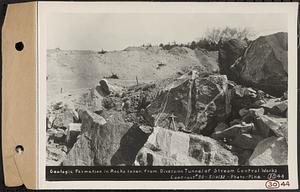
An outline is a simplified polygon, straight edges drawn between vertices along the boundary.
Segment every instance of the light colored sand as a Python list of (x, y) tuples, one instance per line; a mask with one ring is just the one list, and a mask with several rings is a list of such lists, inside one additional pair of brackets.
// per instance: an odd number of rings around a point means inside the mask
[[(152, 47), (148, 48), (140, 47), (130, 47), (124, 50), (108, 52), (104, 54), (101, 54), (95, 51), (61, 50), (57, 49), (53, 50), (48, 50), (47, 55), (47, 74), (48, 78), (47, 83), (47, 95), (50, 97), (54, 95), (61, 94), (61, 88), (63, 94), (79, 90), (95, 87), (101, 79), (114, 73), (118, 75), (120, 79), (118, 80), (110, 80), (118, 85), (127, 86), (136, 84), (136, 76), (140, 82), (149, 82), (170, 77), (178, 72), (186, 70), (195, 66), (212, 69), (217, 67), (217, 53), (208, 53), (201, 51), (196, 51), (186, 48), (177, 48), (173, 50), (163, 50), (158, 47)], [(165, 65), (157, 68), (160, 63)]]

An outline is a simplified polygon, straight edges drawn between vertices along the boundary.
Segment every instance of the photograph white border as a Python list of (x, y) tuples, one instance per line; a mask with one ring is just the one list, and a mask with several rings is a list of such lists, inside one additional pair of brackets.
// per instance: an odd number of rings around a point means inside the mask
[(50, 14), (57, 13), (217, 13), (282, 13), (288, 15), (288, 125), (289, 129), (288, 134), (288, 162), (289, 180), (290, 186), (280, 189), (294, 189), (298, 188), (297, 158), (296, 154), (297, 150), (297, 23), (298, 3), (248, 3), (244, 2), (240, 3), (234, 2), (189, 2), (181, 3), (143, 2), (61, 2), (38, 2), (38, 62), (37, 66), (38, 78), (37, 88), (38, 92), (37, 129), (37, 137), (38, 141), (37, 154), (37, 188), (42, 189), (265, 189), (265, 180), (219, 180), (215, 181), (207, 180), (171, 181), (46, 181), (45, 175), (46, 159), (46, 123), (47, 91), (46, 81), (47, 67), (47, 18)]

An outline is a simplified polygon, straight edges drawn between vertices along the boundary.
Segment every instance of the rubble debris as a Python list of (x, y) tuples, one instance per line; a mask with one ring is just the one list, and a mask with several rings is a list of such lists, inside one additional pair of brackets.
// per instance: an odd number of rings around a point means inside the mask
[(253, 153), (249, 159), (249, 165), (253, 165), (257, 166), (262, 165), (287, 165), (287, 159), (288, 153), (287, 144), (284, 138), (282, 137), (277, 137), (273, 136), (265, 139), (258, 143)]
[(58, 128), (56, 129), (52, 128), (47, 130), (48, 140), (51, 140), (56, 143), (61, 144), (65, 142), (66, 136), (65, 130), (61, 129), (62, 128)]
[(46, 147), (47, 159), (47, 165), (50, 166), (60, 166), (64, 160), (66, 156), (66, 151), (63, 146), (61, 146), (52, 142), (48, 142)]
[(58, 113), (52, 115), (54, 116), (52, 123), (52, 127), (55, 128), (62, 128), (66, 129), (69, 123), (72, 123), (74, 120), (74, 115), (71, 111), (67, 110), (63, 110), (65, 111), (56, 112)]
[[(111, 94), (102, 97), (96, 89), (90, 89), (86, 96), (80, 98), (80, 102), (87, 105), (76, 109), (70, 107), (66, 110), (63, 104), (59, 104), (58, 110), (52, 110), (48, 120), (50, 126), (54, 114), (64, 115), (66, 111), (71, 115), (67, 126), (59, 124), (63, 127), (48, 128), (48, 140), (57, 144), (66, 146), (65, 156), (60, 156), (63, 160), (56, 160), (65, 165), (86, 165), (90, 166), (101, 165), (189, 165), (248, 165), (250, 156), (262, 140), (271, 136), (284, 137), (287, 142), (287, 119), (285, 115), (287, 101), (269, 96), (262, 91), (239, 85), (229, 81), (222, 75), (202, 75), (192, 72), (170, 81), (166, 81), (159, 85), (140, 85), (132, 87), (128, 90), (123, 90), (122, 95)], [(257, 101), (263, 101), (258, 106)]]

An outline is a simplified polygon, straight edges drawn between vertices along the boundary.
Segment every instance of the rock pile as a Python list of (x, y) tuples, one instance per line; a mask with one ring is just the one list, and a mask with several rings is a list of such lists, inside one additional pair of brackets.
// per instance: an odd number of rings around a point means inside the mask
[(206, 77), (201, 77), (201, 75), (196, 75), (194, 79), (192, 76), (186, 76), (175, 81), (158, 95), (147, 108), (148, 112), (155, 117), (156, 121), (155, 125), (174, 131), (179, 131), (191, 134), (204, 135), (214, 139), (221, 143), (221, 145), (229, 147), (231, 152), (239, 157), (239, 164), (245, 165), (249, 164), (248, 160), (252, 153), (261, 146), (257, 144), (265, 139), (273, 136), (282, 137), (287, 141), (287, 100), (284, 98), (275, 98), (267, 94), (260, 90), (242, 86), (227, 80), (225, 75), (210, 75)]
[[(47, 153), (48, 165), (83, 165), (87, 166), (104, 165), (164, 166), (171, 165), (282, 165), (287, 164), (287, 151), (288, 133), (287, 112), (288, 108), (285, 69), (285, 33), (280, 33), (254, 40), (246, 49), (246, 44), (233, 40), (222, 43), (220, 50), (220, 71), (224, 74), (212, 73), (205, 73), (193, 69), (179, 77), (174, 77), (147, 84), (140, 84), (126, 88), (115, 86), (106, 80), (101, 80), (98, 85), (79, 97), (71, 103), (63, 101), (49, 105), (47, 116)], [(278, 83), (274, 88), (276, 95), (265, 87), (270, 84), (272, 79)], [(257, 66), (266, 76), (250, 71)], [(174, 54), (185, 50), (173, 49)]]

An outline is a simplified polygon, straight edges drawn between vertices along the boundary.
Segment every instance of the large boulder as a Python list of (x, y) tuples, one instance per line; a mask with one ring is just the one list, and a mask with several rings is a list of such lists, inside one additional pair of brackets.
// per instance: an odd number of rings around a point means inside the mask
[(101, 96), (107, 96), (111, 94), (121, 93), (123, 89), (123, 88), (112, 84), (107, 81), (109, 80), (103, 79), (99, 81), (99, 85), (95, 87), (97, 88), (96, 89)]
[(249, 165), (256, 166), (277, 165), (287, 165), (288, 147), (286, 142), (284, 138), (282, 137), (274, 137), (274, 136), (265, 139), (258, 143), (253, 153), (249, 159)]
[(147, 131), (139, 126), (132, 123), (128, 123), (124, 121), (124, 114), (116, 111), (108, 111), (102, 113), (103, 117), (95, 113), (86, 110), (78, 112), (81, 120), (82, 120), (81, 130), (81, 134), (72, 148), (67, 155), (66, 159), (64, 160), (63, 165), (68, 166), (68, 165), (77, 166), (83, 165), (94, 166), (99, 165), (103, 166), (114, 165), (130, 165), (134, 163), (134, 160), (137, 153), (147, 140), (151, 132), (151, 128)]
[(79, 116), (82, 121), (81, 130), (81, 134), (77, 141), (69, 152), (63, 165), (110, 165), (110, 161), (113, 155), (118, 149), (120, 145), (120, 141), (123, 135), (127, 132), (130, 127), (130, 124), (124, 122), (122, 114), (116, 112), (108, 113), (106, 119), (99, 115), (95, 113), (91, 112), (87, 110), (82, 110), (84, 111), (79, 111)]
[(236, 60), (240, 57), (241, 57), (245, 50), (247, 46), (247, 43), (243, 41), (236, 39), (232, 39), (222, 42), (222, 40), (219, 44), (219, 65), (221, 74), (225, 74), (229, 76), (229, 79), (234, 80), (232, 77), (234, 76), (232, 74), (231, 76), (230, 66), (235, 63)]
[(237, 79), (241, 80), (241, 82), (254, 86), (272, 95), (276, 96), (280, 96), (287, 90), (288, 74), (288, 61), (287, 57), (288, 45), (288, 33), (281, 32), (270, 35), (260, 37), (252, 42), (246, 50), (241, 59), (235, 63), (232, 69), (236, 73)]
[(72, 148), (68, 153), (66, 157), (63, 162), (63, 165), (66, 166), (93, 166), (94, 164), (95, 151), (92, 150), (91, 145), (92, 147), (91, 139), (86, 131), (84, 134), (80, 135), (77, 141)]
[(174, 130), (185, 129), (190, 132), (199, 133), (206, 135), (208, 135), (213, 132), (214, 127), (216, 127), (219, 122), (223, 122), (231, 111), (230, 100), (230, 95), (228, 94), (227, 79), (225, 75), (211, 75), (204, 77), (202, 77), (193, 71), (190, 74), (174, 80), (165, 87), (157, 96), (154, 100), (147, 108), (147, 112), (156, 118), (155, 125), (158, 126)]
[(238, 161), (237, 157), (228, 150), (223, 147), (215, 140), (211, 138), (200, 135), (190, 134), (185, 133), (166, 129), (158, 127), (155, 127), (153, 132), (150, 136), (145, 146), (139, 153), (136, 160), (138, 165), (151, 165), (156, 166), (179, 165), (237, 165)]

